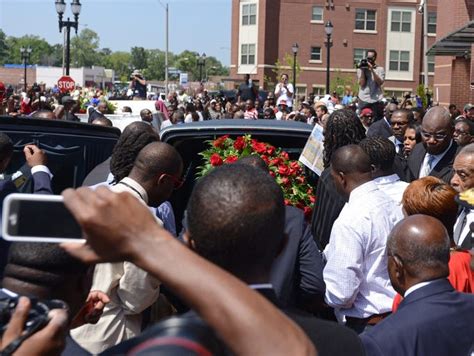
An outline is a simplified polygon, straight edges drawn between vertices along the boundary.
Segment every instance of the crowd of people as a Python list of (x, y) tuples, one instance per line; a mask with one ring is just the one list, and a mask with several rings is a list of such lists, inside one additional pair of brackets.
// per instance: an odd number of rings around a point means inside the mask
[[(376, 66), (376, 51), (370, 52), (367, 67), (357, 71), (361, 90), (356, 98), (348, 90), (343, 98), (333, 95), (297, 99), (286, 74), (263, 101), (249, 75), (239, 87), (235, 101), (210, 96), (203, 90), (191, 96), (181, 90), (164, 99), (154, 98), (160, 128), (197, 121), (231, 118), (254, 120), (265, 119), (301, 121), (324, 133), (324, 170), (314, 184), (316, 200), (311, 221), (307, 221), (302, 210), (285, 205), (281, 188), (269, 173), (267, 164), (256, 154), (216, 168), (194, 184), (181, 224), (177, 224), (170, 198), (183, 183), (183, 173), (188, 169), (176, 148), (160, 141), (152, 110), (142, 109), (139, 120), (125, 127), (110, 157), (99, 165), (85, 178), (82, 188), (63, 191), (64, 203), (82, 227), (87, 243), (52, 244), (2, 241), (0, 300), (16, 300), (17, 305), (0, 341), (2, 353), (84, 355), (93, 354), (116, 355), (166, 352), (204, 354), (431, 355), (467, 355), (474, 352), (474, 269), (473, 256), (474, 200), (474, 106), (467, 104), (460, 113), (455, 107), (430, 106), (426, 111), (409, 101), (383, 100), (378, 89), (384, 78), (383, 68)], [(47, 106), (60, 100), (65, 120), (74, 120), (77, 96), (41, 93), (37, 102), (24, 100), (12, 106), (12, 95), (5, 102), (9, 113), (36, 116), (38, 112), (59, 119), (56, 109)], [(54, 310), (46, 326), (28, 338), (21, 335), (34, 299), (63, 299), (69, 310)], [(35, 194), (53, 194), (46, 154), (33, 144), (24, 147), (25, 160), (31, 169)], [(88, 122), (107, 124), (107, 103), (97, 92), (89, 99)], [(0, 133), (0, 174), (12, 161), (14, 145), (7, 135)], [(17, 190), (18, 183), (14, 179), (0, 181), (0, 198)], [(143, 79), (137, 71), (133, 77), (139, 99), (143, 99)]]

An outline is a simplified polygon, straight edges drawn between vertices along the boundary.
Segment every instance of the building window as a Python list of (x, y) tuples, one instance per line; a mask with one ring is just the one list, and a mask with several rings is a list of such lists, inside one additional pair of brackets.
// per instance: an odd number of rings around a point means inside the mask
[(241, 65), (254, 65), (255, 63), (255, 44), (242, 44), (241, 47)]
[(409, 71), (409, 62), (410, 52), (408, 51), (390, 51), (389, 60), (389, 70), (392, 71)]
[(368, 49), (359, 48), (355, 48), (354, 51), (354, 55), (353, 60), (354, 58), (354, 63), (357, 64), (359, 63), (361, 59), (367, 58), (367, 53)]
[(428, 15), (428, 31), (427, 29), (428, 34), (436, 34), (437, 20), (437, 13), (435, 12), (429, 12)]
[(311, 47), (311, 55), (310, 59), (316, 61), (321, 61), (321, 47)]
[(312, 21), (319, 22), (323, 22), (323, 7), (321, 6), (313, 6), (312, 9)]
[(375, 31), (376, 29), (376, 11), (374, 10), (360, 9), (356, 9), (355, 20), (355, 29), (357, 30), (368, 31)]
[(242, 25), (255, 25), (256, 23), (257, 4), (246, 4), (242, 6)]
[(411, 32), (411, 12), (409, 11), (392, 11), (391, 14), (391, 31), (394, 32)]
[(318, 96), (324, 96), (326, 92), (326, 90), (325, 86), (313, 86), (313, 95)]
[(430, 73), (434, 73), (435, 71), (435, 56), (433, 55), (429, 55), (427, 58), (428, 68), (428, 72)]

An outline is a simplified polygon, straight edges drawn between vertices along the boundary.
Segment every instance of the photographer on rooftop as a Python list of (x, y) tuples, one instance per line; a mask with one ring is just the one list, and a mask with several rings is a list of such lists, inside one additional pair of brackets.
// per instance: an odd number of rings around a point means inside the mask
[(136, 70), (134, 70), (130, 77), (131, 83), (130, 81), (129, 87), (133, 92), (132, 97), (133, 95), (133, 100), (146, 100), (146, 96), (147, 90), (146, 85), (146, 81), (140, 71)]
[(384, 68), (376, 65), (377, 52), (372, 49), (367, 51), (367, 58), (360, 61), (357, 66), (357, 74), (359, 86), (359, 91), (358, 95), (359, 101), (359, 111), (367, 107), (371, 108), (374, 113), (375, 121), (383, 118), (383, 91), (382, 86), (385, 79), (385, 73)]

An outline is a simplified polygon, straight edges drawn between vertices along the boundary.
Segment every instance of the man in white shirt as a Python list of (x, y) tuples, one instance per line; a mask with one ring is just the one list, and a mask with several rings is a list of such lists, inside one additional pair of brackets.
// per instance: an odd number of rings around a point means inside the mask
[[(85, 325), (73, 331), (72, 336), (76, 342), (93, 354), (97, 354), (118, 343), (140, 334), (142, 320), (141, 313), (155, 302), (159, 295), (159, 281), (130, 262), (108, 263), (95, 265), (94, 278), (91, 290), (98, 290), (107, 294), (111, 299), (98, 323), (94, 325)], [(157, 207), (169, 198), (173, 190), (181, 184), (180, 178), (182, 173), (183, 165), (180, 155), (172, 146), (161, 142), (153, 142), (144, 147), (138, 155), (130, 174), (110, 189), (116, 192), (127, 191), (148, 206)], [(162, 222), (157, 219), (158, 223), (162, 226)]]
[[(463, 192), (474, 187), (474, 143), (464, 147), (455, 158), (453, 166), (454, 174), (450, 184), (459, 192)], [(454, 227), (454, 240), (458, 246), (460, 246), (466, 249), (472, 250), (472, 234), (469, 228), (474, 221), (474, 210), (465, 207), (461, 211)]]
[(372, 170), (368, 156), (359, 145), (348, 145), (340, 148), (334, 153), (331, 163), (331, 174), (338, 192), (349, 199), (334, 224), (331, 232), (330, 241), (324, 251), (327, 262), (323, 272), (326, 288), (325, 301), (335, 309), (336, 316), (340, 322), (346, 321), (346, 325), (360, 333), (369, 325), (374, 325), (381, 320), (391, 311), (392, 301), (395, 294), (390, 282), (387, 270), (386, 239), (394, 225), (404, 217), (398, 205), (384, 193), (380, 191), (372, 180)]
[(279, 106), (281, 101), (283, 100), (285, 101), (289, 111), (291, 112), (293, 107), (294, 89), (292, 84), (288, 82), (288, 75), (286, 74), (282, 74), (281, 77), (280, 83), (278, 83), (275, 89), (275, 95), (277, 99), (276, 105)]
[(395, 172), (393, 168), (396, 154), (395, 147), (390, 140), (382, 137), (370, 137), (361, 141), (359, 144), (370, 158), (370, 162), (372, 166), (372, 176), (374, 182), (380, 190), (392, 198), (397, 204), (401, 204), (403, 194), (408, 184), (408, 183), (401, 181), (400, 177)]

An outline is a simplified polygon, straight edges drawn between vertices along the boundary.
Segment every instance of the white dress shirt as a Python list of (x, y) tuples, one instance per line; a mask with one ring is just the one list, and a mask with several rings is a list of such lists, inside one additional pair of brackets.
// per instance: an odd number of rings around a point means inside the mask
[[(426, 153), (419, 172), (419, 178), (422, 178), (430, 175), (430, 174), (433, 169), (450, 149), (453, 143), (452, 139), (447, 149), (441, 153), (437, 155), (432, 155), (428, 153)], [(432, 156), (432, 161), (430, 165), (428, 165), (429, 161)]]
[[(160, 282), (142, 269), (129, 262), (120, 262), (116, 263), (105, 263), (97, 264), (94, 270), (94, 276), (91, 291), (98, 290), (104, 292), (110, 297), (111, 301), (105, 308), (102, 316), (97, 324), (87, 324), (71, 331), (71, 335), (76, 342), (93, 354), (97, 354), (121, 342), (140, 334), (142, 320), (141, 313), (155, 302), (159, 295)], [(109, 187), (113, 192), (128, 192), (140, 199), (145, 205), (148, 201), (148, 197), (146, 192), (140, 184), (129, 178), (125, 178), (116, 185)], [(163, 224), (157, 217), (157, 223)]]
[(373, 181), (377, 185), (378, 189), (385, 193), (394, 200), (397, 204), (401, 204), (403, 194), (405, 190), (409, 183), (401, 181), (397, 174), (392, 174), (392, 175), (375, 178)]
[(327, 263), (323, 271), (323, 275), (326, 286), (325, 301), (335, 309), (336, 316), (341, 323), (345, 316), (360, 318), (365, 318), (375, 314), (381, 314), (390, 311), (395, 292), (391, 285), (388, 274), (387, 267), (386, 240), (394, 225), (403, 218), (400, 207), (385, 194), (378, 189), (376, 183), (372, 181), (359, 186), (351, 192), (349, 201), (344, 207), (334, 224), (331, 232), (330, 241), (324, 251)]
[[(458, 237), (455, 234), (454, 238), (456, 245), (460, 246), (466, 238), (470, 232), (470, 226), (474, 221), (474, 209), (472, 209), (467, 213), (466, 218), (466, 222)], [(461, 218), (462, 219), (465, 217), (462, 215), (460, 215), (455, 223), (453, 231), (456, 231), (459, 224), (462, 224)]]

